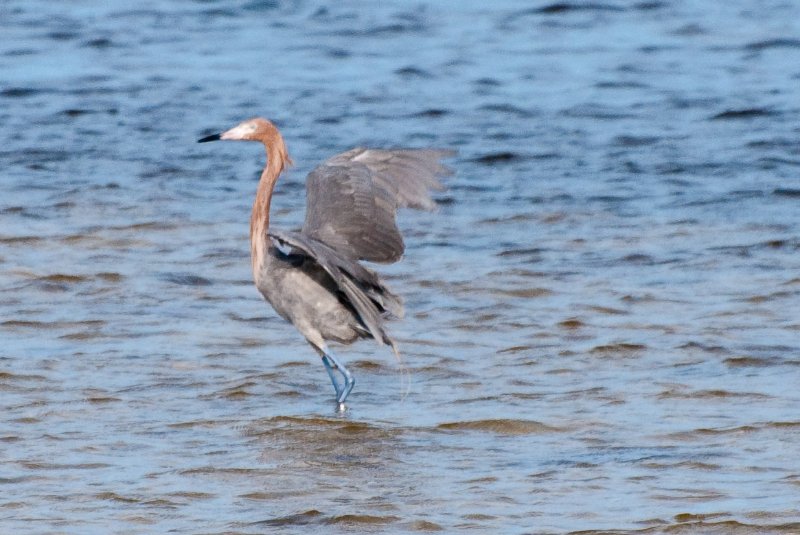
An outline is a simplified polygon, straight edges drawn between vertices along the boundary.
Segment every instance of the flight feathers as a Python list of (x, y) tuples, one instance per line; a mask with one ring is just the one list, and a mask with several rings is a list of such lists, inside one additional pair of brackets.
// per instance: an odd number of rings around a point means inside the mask
[(387, 263), (397, 261), (404, 253), (404, 243), (396, 222), (397, 209), (403, 207), (430, 210), (437, 206), (430, 195), (430, 189), (443, 189), (438, 177), (453, 174), (449, 168), (440, 163), (439, 159), (454, 155), (453, 151), (429, 149), (408, 149), (386, 150), (357, 148), (334, 156), (313, 170), (307, 177), (307, 209), (303, 232), (343, 254), (356, 259)]

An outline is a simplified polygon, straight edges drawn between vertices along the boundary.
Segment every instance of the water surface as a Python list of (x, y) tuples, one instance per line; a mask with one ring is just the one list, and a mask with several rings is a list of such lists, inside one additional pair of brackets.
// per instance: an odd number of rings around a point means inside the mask
[[(799, 533), (800, 206), (798, 106), (800, 7), (791, 2), (516, 2), (338, 3), (243, 1), (61, 3), (11, 0), (0, 5), (0, 341), (0, 488), (0, 531), (35, 533), (295, 533), (313, 531), (388, 533)], [(325, 370), (303, 339), (261, 301), (250, 280), (247, 235), (250, 203), (263, 159), (262, 149), (248, 144), (196, 145), (195, 139), (255, 115), (269, 116), (281, 127), (296, 165), (281, 179), (273, 205), (273, 224), (291, 228), (303, 221), (304, 175), (320, 160), (354, 146), (435, 146), (460, 150), (438, 213), (402, 213), (407, 250), (403, 263), (381, 269), (391, 286), (406, 298), (407, 318), (391, 326), (403, 353), (410, 385), (389, 352), (367, 341), (338, 351), (359, 379), (347, 415), (337, 416)]]

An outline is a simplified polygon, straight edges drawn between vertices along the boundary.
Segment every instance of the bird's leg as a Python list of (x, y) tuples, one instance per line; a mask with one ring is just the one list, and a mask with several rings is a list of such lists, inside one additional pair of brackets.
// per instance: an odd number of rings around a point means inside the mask
[[(333, 370), (331, 368), (330, 363), (332, 363), (332, 368), (337, 370), (342, 374), (344, 381), (344, 385), (340, 390), (338, 383), (334, 382), (336, 389), (337, 395), (338, 411), (345, 411), (344, 402), (354, 387), (355, 381), (351, 373), (336, 357), (326, 346), (323, 350), (323, 362), (325, 362), (332, 381), (334, 380)], [(325, 361), (327, 358), (330, 362)]]
[(322, 353), (321, 358), (324, 365), (334, 387), (336, 392), (337, 400), (341, 393), (341, 388), (337, 380), (334, 370), (337, 366), (331, 362), (327, 354)]

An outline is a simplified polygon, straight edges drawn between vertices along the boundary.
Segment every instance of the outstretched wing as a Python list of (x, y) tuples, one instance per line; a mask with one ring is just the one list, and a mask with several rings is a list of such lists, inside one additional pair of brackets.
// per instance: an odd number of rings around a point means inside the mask
[(339, 290), (343, 293), (366, 328), (379, 344), (388, 343), (394, 347), (393, 342), (383, 329), (383, 318), (386, 313), (399, 317), (403, 316), (403, 307), (401, 299), (389, 291), (382, 283), (376, 273), (361, 265), (355, 260), (343, 256), (328, 246), (300, 232), (270, 230), (268, 234), (282, 245), (291, 247), (293, 251), (313, 260), (329, 274)]
[(387, 150), (357, 148), (332, 157), (311, 172), (307, 178), (307, 211), (302, 231), (306, 235), (324, 243), (336, 251), (351, 258), (379, 262), (394, 262), (402, 256), (404, 249), (403, 239), (396, 223), (396, 210), (401, 207), (432, 210), (436, 204), (430, 196), (430, 189), (443, 189), (437, 178), (453, 172), (439, 161), (443, 158), (455, 155), (455, 151), (430, 149), (409, 149)]

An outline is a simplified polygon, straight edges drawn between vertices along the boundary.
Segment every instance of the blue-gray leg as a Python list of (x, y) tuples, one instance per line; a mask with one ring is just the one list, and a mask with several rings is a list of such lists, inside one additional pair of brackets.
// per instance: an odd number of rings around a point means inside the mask
[(341, 393), (341, 388), (337, 380), (334, 370), (336, 366), (331, 361), (327, 355), (323, 353), (321, 357), (322, 361), (326, 368), (328, 374), (336, 392), (337, 401)]
[[(325, 346), (322, 347), (322, 360), (330, 377), (336, 391), (337, 402), (339, 411), (344, 411), (345, 407), (344, 402), (354, 387), (355, 381), (351, 373), (337, 358), (330, 349)], [(344, 381), (343, 387), (337, 380), (334, 370), (338, 370), (341, 374)]]

